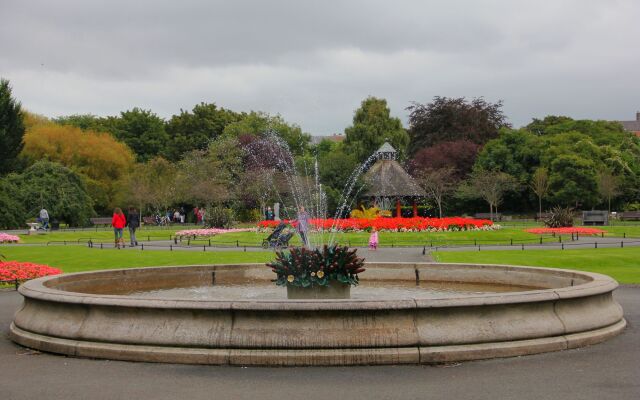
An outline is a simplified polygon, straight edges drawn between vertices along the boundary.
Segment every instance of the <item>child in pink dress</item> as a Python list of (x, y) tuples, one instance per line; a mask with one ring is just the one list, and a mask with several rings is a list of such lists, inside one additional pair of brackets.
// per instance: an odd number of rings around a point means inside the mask
[(369, 248), (372, 250), (376, 250), (378, 246), (378, 233), (375, 227), (372, 227), (371, 236), (370, 234), (369, 243)]

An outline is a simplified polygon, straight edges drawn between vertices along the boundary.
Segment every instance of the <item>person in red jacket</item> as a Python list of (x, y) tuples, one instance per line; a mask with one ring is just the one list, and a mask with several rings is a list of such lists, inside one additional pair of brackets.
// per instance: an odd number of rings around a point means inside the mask
[(112, 225), (114, 229), (115, 239), (115, 247), (119, 249), (121, 246), (124, 248), (123, 230), (126, 225), (126, 218), (121, 209), (119, 208), (115, 208), (114, 213), (112, 219)]

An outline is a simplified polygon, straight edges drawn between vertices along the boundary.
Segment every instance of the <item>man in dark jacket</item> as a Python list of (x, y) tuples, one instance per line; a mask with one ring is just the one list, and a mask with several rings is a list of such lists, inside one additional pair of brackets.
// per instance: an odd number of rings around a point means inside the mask
[(137, 246), (138, 244), (136, 237), (136, 230), (140, 225), (140, 217), (138, 211), (133, 207), (129, 207), (128, 214), (126, 219), (130, 235), (130, 243), (131, 247)]

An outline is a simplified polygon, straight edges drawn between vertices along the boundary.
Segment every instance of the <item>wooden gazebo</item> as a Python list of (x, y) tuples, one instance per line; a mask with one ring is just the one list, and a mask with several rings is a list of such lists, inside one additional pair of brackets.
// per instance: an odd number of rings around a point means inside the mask
[(396, 160), (397, 156), (397, 151), (386, 141), (375, 153), (376, 160), (373, 166), (364, 174), (364, 180), (367, 186), (367, 190), (364, 194), (364, 196), (372, 199), (374, 203), (379, 204), (386, 200), (395, 200), (396, 212), (396, 216), (401, 216), (401, 208), (402, 200), (407, 200), (411, 201), (413, 208), (413, 217), (418, 216), (417, 207), (417, 200), (426, 197), (426, 193), (402, 167)]

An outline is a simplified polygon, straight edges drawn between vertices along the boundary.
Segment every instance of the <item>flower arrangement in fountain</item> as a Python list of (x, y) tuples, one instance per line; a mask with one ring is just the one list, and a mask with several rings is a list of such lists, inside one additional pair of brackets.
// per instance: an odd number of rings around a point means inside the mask
[(278, 276), (274, 281), (279, 287), (287, 285), (300, 287), (327, 286), (334, 281), (349, 285), (359, 285), (358, 274), (364, 272), (364, 259), (356, 256), (356, 249), (350, 249), (346, 246), (335, 245), (329, 246), (325, 245), (322, 249), (309, 249), (302, 247), (293, 247), (287, 250), (276, 253), (276, 260), (266, 265)]

